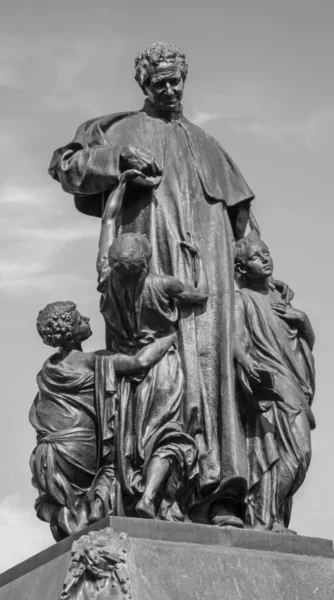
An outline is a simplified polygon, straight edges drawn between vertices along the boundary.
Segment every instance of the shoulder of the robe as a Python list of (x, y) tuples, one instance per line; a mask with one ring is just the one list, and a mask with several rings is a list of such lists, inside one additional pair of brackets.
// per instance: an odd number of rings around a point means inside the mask
[(105, 142), (104, 137), (104, 133), (108, 130), (115, 124), (122, 120), (126, 119), (132, 116), (140, 113), (140, 111), (128, 112), (114, 113), (94, 118), (85, 122), (79, 126), (73, 139), (71, 142), (55, 150), (51, 159), (48, 172), (53, 178), (57, 180), (59, 179), (57, 169), (62, 158), (65, 152), (69, 150), (76, 151), (99, 144), (103, 145)]
[(139, 114), (140, 111), (132, 111), (126, 112), (114, 113), (98, 117), (85, 122), (81, 125), (79, 127), (71, 144), (79, 144), (84, 147), (87, 143), (87, 137), (95, 131), (99, 131), (103, 133), (110, 129), (113, 125), (122, 120), (126, 119), (135, 115)]
[(198, 138), (201, 138), (211, 145), (219, 152), (225, 156), (229, 156), (225, 149), (221, 145), (214, 137), (209, 134), (204, 130), (187, 119), (183, 116), (183, 121), (186, 126), (190, 132)]

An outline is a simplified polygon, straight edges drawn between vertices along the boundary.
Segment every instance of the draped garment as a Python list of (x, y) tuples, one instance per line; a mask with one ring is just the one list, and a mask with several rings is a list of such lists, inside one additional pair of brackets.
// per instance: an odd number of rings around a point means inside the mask
[(111, 514), (115, 509), (114, 445), (116, 405), (116, 388), (114, 371), (111, 356), (97, 356), (95, 370), (77, 370), (62, 361), (55, 365), (49, 358), (44, 364), (37, 377), (39, 391), (31, 408), (29, 416), (30, 422), (37, 432), (37, 445), (32, 454), (30, 464), (33, 477), (33, 485), (39, 490), (39, 497), (36, 502), (36, 509), (38, 517), (51, 523), (52, 532), (57, 540), (73, 533), (88, 524), (89, 511), (96, 499), (100, 498), (103, 506), (101, 517)]
[[(177, 492), (190, 484), (198, 474), (197, 463), (197, 448), (194, 439), (184, 432), (182, 404), (184, 396), (183, 384), (184, 380), (178, 347), (174, 344), (157, 364), (151, 368), (147, 374), (137, 377), (124, 377), (120, 384), (119, 393), (120, 403), (117, 424), (117, 467), (123, 494), (123, 506), (127, 514), (134, 514), (134, 506), (144, 491), (147, 468), (153, 457), (167, 458), (171, 464), (170, 474), (162, 496), (168, 502)], [(147, 275), (140, 293), (135, 293), (135, 303), (129, 307), (125, 290), (118, 283), (117, 278), (107, 269), (100, 278), (98, 290), (102, 293), (100, 308), (106, 322), (108, 349), (115, 353), (120, 352), (132, 355), (145, 345), (174, 332), (178, 314), (173, 302), (163, 290), (161, 277), (154, 274)], [(173, 495), (167, 492), (173, 488)]]
[(271, 308), (271, 303), (281, 301), (278, 292), (270, 290), (267, 296), (246, 288), (237, 292), (236, 311), (242, 311), (245, 323), (245, 334), (244, 341), (245, 349), (256, 362), (258, 368), (271, 373), (277, 400), (259, 399), (243, 394), (248, 465), (248, 479), (247, 520), (253, 527), (270, 529), (275, 521), (288, 526), (292, 504), (292, 497), (304, 481), (311, 459), (311, 444), (310, 431), (316, 426), (311, 408), (315, 387), (314, 361), (312, 353), (306, 341), (300, 336), (298, 329), (277, 316)]

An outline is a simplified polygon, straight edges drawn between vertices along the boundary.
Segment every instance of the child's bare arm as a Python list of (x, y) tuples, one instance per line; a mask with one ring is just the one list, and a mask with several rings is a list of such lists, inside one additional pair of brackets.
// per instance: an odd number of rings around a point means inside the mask
[(177, 339), (176, 332), (163, 338), (160, 338), (149, 344), (137, 352), (137, 354), (132, 356), (123, 354), (118, 354), (114, 355), (113, 362), (116, 373), (120, 375), (128, 375), (138, 373), (149, 369), (159, 362), (170, 347)]
[(169, 276), (165, 276), (163, 279), (163, 287), (166, 294), (183, 302), (194, 304), (202, 304), (206, 302), (209, 294), (208, 283), (205, 268), (196, 246), (187, 242), (182, 242), (181, 245), (189, 250), (193, 257), (196, 263), (196, 281), (195, 285), (190, 284), (187, 282), (182, 282), (177, 278)]
[(179, 300), (182, 302), (193, 304), (202, 304), (206, 302), (208, 298), (208, 293), (203, 293), (199, 288), (187, 283), (183, 283), (178, 279), (171, 276), (166, 276), (162, 278), (163, 280), (163, 287), (164, 291), (167, 295), (171, 297)]
[(121, 208), (127, 182), (139, 177), (145, 177), (141, 172), (133, 169), (121, 173), (119, 184), (114, 190), (112, 190), (108, 198), (102, 218), (101, 229), (99, 241), (99, 248), (96, 266), (99, 275), (108, 264), (108, 251), (116, 236), (116, 218)]

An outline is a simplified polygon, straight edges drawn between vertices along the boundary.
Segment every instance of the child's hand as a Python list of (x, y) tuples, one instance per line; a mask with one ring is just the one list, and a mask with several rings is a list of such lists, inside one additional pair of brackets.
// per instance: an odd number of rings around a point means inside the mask
[(257, 369), (257, 366), (254, 360), (247, 354), (243, 355), (245, 356), (239, 358), (238, 362), (240, 366), (246, 374), (249, 377), (254, 380), (258, 383), (260, 383), (260, 379), (256, 369)]
[(272, 308), (275, 314), (279, 317), (286, 321), (291, 323), (296, 322), (304, 321), (305, 315), (303, 312), (294, 308), (289, 305), (286, 305), (282, 303), (273, 303)]
[(142, 172), (136, 169), (130, 169), (128, 170), (123, 172), (120, 176), (120, 183), (126, 183), (135, 179), (138, 177), (145, 179), (146, 177)]

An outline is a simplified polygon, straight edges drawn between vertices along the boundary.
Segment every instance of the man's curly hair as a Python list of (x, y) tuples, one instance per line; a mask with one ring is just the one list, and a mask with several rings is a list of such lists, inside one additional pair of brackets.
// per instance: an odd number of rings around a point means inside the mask
[(37, 320), (37, 330), (43, 341), (47, 345), (54, 347), (62, 346), (64, 342), (71, 341), (73, 336), (75, 323), (75, 314), (76, 304), (70, 301), (59, 301), (48, 304), (45, 308), (39, 312)]
[(144, 92), (149, 82), (152, 69), (163, 62), (171, 62), (178, 61), (180, 64), (182, 78), (185, 80), (188, 72), (188, 65), (186, 61), (186, 57), (184, 53), (180, 48), (173, 44), (169, 44), (164, 42), (157, 42), (152, 44), (142, 53), (135, 59), (135, 78)]

